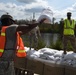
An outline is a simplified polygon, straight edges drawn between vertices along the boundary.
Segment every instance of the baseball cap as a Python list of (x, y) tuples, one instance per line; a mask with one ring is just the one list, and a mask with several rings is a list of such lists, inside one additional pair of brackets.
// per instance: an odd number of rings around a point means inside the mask
[(72, 13), (71, 12), (67, 12), (67, 15), (71, 15)]

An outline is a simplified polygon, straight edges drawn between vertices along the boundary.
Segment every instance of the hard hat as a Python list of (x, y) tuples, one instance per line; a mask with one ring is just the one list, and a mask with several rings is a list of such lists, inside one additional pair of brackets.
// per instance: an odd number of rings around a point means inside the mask
[(7, 14), (5, 14), (1, 16), (1, 20), (6, 18), (7, 19), (8, 18), (12, 20), (13, 21), (14, 21), (12, 16)]

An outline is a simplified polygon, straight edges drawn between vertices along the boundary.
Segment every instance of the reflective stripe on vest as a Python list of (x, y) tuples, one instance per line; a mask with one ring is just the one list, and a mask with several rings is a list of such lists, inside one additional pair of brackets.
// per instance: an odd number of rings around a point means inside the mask
[(74, 35), (74, 33), (75, 21), (73, 19), (71, 24), (68, 19), (65, 19), (64, 24), (64, 33), (63, 31), (64, 35)]
[(18, 50), (18, 52), (22, 52), (21, 53), (26, 51), (24, 50)]
[(5, 33), (1, 33), (1, 36), (5, 36)]
[(1, 49), (0, 48), (0, 52), (3, 52), (5, 50)]
[(6, 27), (2, 27), (1, 31), (0, 40), (0, 57), (1, 57), (4, 51), (5, 43), (5, 31), (7, 27), (5, 26)]

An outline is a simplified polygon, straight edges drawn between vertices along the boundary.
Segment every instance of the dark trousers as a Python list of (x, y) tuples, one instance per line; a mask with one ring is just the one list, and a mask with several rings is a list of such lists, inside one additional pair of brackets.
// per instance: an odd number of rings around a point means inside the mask
[(76, 54), (76, 40), (74, 35), (64, 35), (63, 38), (63, 44), (64, 54), (66, 54), (67, 46), (69, 42), (70, 42), (73, 48), (73, 50)]
[(12, 61), (0, 61), (0, 75), (15, 75), (14, 64), (14, 62)]

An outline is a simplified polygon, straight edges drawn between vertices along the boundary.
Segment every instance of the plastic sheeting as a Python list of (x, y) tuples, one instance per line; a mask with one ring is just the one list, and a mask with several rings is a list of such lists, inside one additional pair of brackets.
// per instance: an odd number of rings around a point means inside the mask
[(43, 22), (47, 23), (51, 23), (52, 21), (53, 13), (51, 9), (47, 8), (48, 9), (43, 9), (42, 13), (41, 14), (38, 19), (38, 22), (43, 19), (45, 18), (46, 20)]

